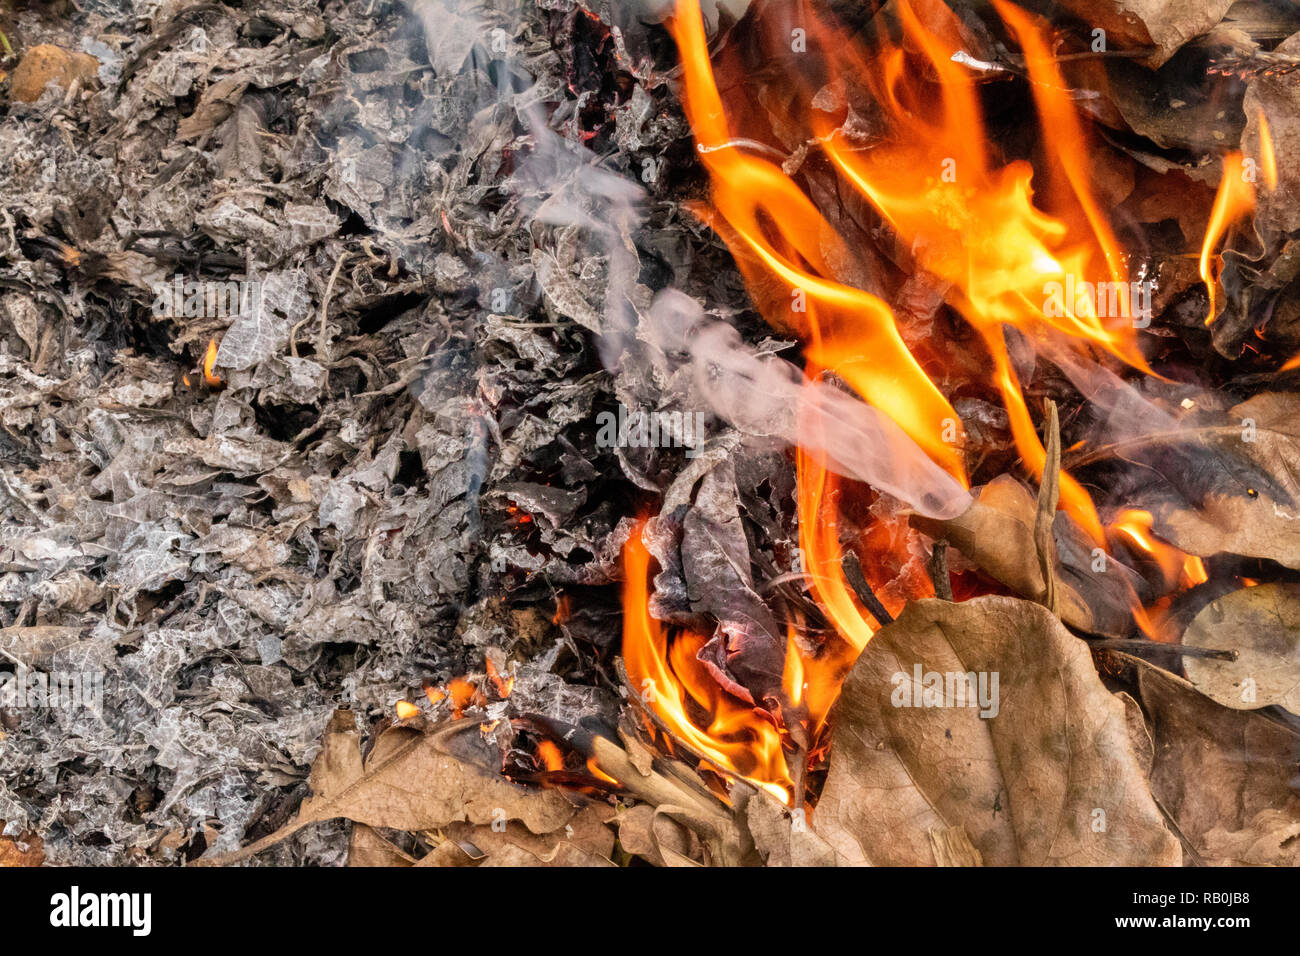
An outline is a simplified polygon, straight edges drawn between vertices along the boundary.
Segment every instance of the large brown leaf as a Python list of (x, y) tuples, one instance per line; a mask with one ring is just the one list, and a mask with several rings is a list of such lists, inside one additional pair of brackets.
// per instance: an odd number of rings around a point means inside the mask
[[(830, 772), (813, 821), (816, 830), (848, 862), (894, 865), (935, 865), (935, 848), (950, 828), (961, 827), (986, 865), (1178, 864), (1181, 856), (1177, 839), (1167, 830), (1132, 745), (1123, 703), (1105, 689), (1097, 675), (1087, 647), (1041, 606), (1008, 597), (982, 597), (958, 605), (933, 599), (912, 603), (894, 623), (876, 634), (847, 677), (835, 714)], [(998, 673), (997, 715), (984, 719), (974, 707), (895, 707), (896, 688), (909, 684), (916, 664), (924, 671)]]
[(1137, 669), (1142, 702), (1150, 718), (1155, 748), (1151, 778), (1152, 792), (1205, 863), (1223, 863), (1300, 865), (1300, 799), (1294, 783), (1300, 759), (1300, 735), (1258, 712), (1228, 710), (1201, 694), (1187, 681), (1135, 658), (1117, 654)]
[(1192, 646), (1236, 651), (1238, 659), (1231, 661), (1188, 656), (1184, 664), (1189, 680), (1203, 693), (1224, 706), (1235, 709), (1252, 710), (1275, 704), (1300, 715), (1300, 585), (1293, 583), (1274, 583), (1245, 588), (1220, 597), (1201, 610), (1184, 632), (1183, 643)]
[(576, 814), (576, 807), (557, 790), (527, 790), (458, 756), (453, 746), (462, 731), (477, 725), (477, 721), (461, 721), (426, 732), (406, 727), (391, 727), (382, 733), (363, 763), (359, 735), (350, 711), (337, 711), (331, 721), (309, 778), (314, 794), (304, 802), (293, 822), (235, 853), (208, 862), (224, 865), (253, 855), (313, 823), (340, 817), (365, 825), (413, 832), (441, 828), (457, 822), (502, 825), (516, 819), (532, 833), (548, 833), (564, 827)]
[(1231, 426), (1187, 430), (1186, 441), (1203, 441), (1221, 452), (1221, 478), (1194, 508), (1184, 502), (1156, 501), (1151, 505), (1155, 533), (1183, 550), (1203, 557), (1223, 552), (1275, 560), (1289, 567), (1300, 569), (1300, 467), (1300, 397), (1293, 393), (1264, 392), (1230, 409)]

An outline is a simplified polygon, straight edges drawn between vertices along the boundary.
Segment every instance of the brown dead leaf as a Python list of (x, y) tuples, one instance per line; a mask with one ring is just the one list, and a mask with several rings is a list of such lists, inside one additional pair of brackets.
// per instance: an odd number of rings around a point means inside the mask
[(520, 824), (511, 822), (501, 828), (463, 823), (454, 823), (447, 828), (447, 835), (459, 846), (472, 845), (483, 854), (478, 865), (487, 867), (514, 866), (546, 867), (613, 866), (611, 858), (615, 842), (614, 833), (604, 822), (608, 809), (592, 805), (577, 813), (563, 827), (546, 834), (534, 834)]
[(1235, 0), (1204, 0), (1198, 3), (1188, 3), (1184, 0), (1109, 0), (1100, 4), (1094, 0), (1062, 0), (1062, 6), (1090, 25), (1104, 30), (1108, 50), (1156, 47), (1156, 52), (1145, 61), (1154, 68), (1160, 66), (1188, 41), (1207, 32), (1220, 22)]
[(366, 825), (413, 832), (442, 828), (459, 821), (481, 824), (519, 820), (532, 833), (548, 833), (563, 827), (574, 816), (575, 808), (558, 790), (529, 790), (463, 760), (452, 752), (457, 736), (465, 732), (476, 733), (477, 720), (455, 721), (427, 732), (397, 725), (383, 732), (363, 764), (360, 753), (360, 738), (349, 711), (337, 711), (326, 732), (324, 743), (310, 774), (313, 796), (304, 802), (295, 820), (268, 836), (232, 854), (206, 862), (217, 865), (243, 860), (282, 840), (311, 823), (341, 817)]
[[(951, 520), (938, 520), (914, 514), (909, 520), (914, 527), (934, 538), (944, 538), (984, 572), (1027, 599), (1042, 601), (1046, 589), (1035, 540), (1037, 498), (1026, 486), (1010, 475), (1002, 475), (980, 488), (968, 510)], [(1091, 571), (1091, 546), (1064, 513), (1058, 513), (1052, 527), (1057, 549), (1056, 573), (1058, 606), (1062, 621), (1090, 633), (1121, 635), (1127, 630), (1132, 589), (1122, 573), (1098, 574)]]
[(381, 835), (376, 829), (360, 824), (354, 824), (350, 838), (347, 866), (352, 867), (404, 867), (412, 865), (417, 861)]
[(668, 860), (698, 860), (702, 855), (702, 845), (692, 831), (668, 817), (657, 813), (654, 807), (643, 803), (619, 812), (614, 818), (618, 831), (618, 842), (627, 853), (639, 857), (656, 866), (679, 865)]
[[(1239, 404), (1228, 412), (1232, 425), (1187, 431), (1186, 442), (1201, 440), (1223, 451), (1223, 481), (1195, 507), (1165, 499), (1153, 501), (1149, 508), (1154, 518), (1153, 530), (1157, 535), (1187, 552), (1204, 557), (1223, 552), (1275, 560), (1288, 567), (1300, 569), (1300, 473), (1295, 464), (1300, 458), (1300, 394), (1267, 391)], [(1251, 465), (1264, 475), (1260, 481), (1251, 482)], [(1234, 461), (1241, 462), (1240, 475), (1231, 467)]]
[[(895, 622), (877, 633), (850, 672), (836, 706), (829, 775), (814, 820), (815, 829), (845, 859), (856, 864), (933, 865), (937, 862), (930, 832), (960, 825), (988, 865), (1178, 864), (1181, 856), (1176, 838), (1167, 830), (1131, 744), (1123, 705), (1100, 682), (1087, 647), (1041, 606), (1013, 598), (990, 596), (956, 604), (931, 599), (910, 604)], [(984, 674), (988, 719), (974, 706), (904, 706), (918, 665), (923, 673)]]
[(1142, 702), (1150, 718), (1156, 748), (1151, 778), (1152, 792), (1206, 863), (1250, 862), (1300, 865), (1300, 840), (1293, 839), (1300, 819), (1300, 798), (1294, 790), (1300, 735), (1259, 713), (1227, 709), (1199, 693), (1189, 682), (1129, 655), (1115, 655), (1137, 669)]
[(747, 800), (742, 810), (748, 828), (760, 856), (766, 866), (793, 867), (818, 866), (837, 866), (839, 861), (832, 847), (808, 825), (803, 813), (793, 814), (766, 791), (759, 790)]
[(957, 826), (953, 827), (932, 829), (929, 833), (937, 865), (944, 867), (977, 867), (983, 865), (982, 857), (977, 849), (973, 846), (964, 828)]
[(1200, 611), (1183, 634), (1184, 645), (1237, 651), (1237, 661), (1187, 657), (1184, 664), (1188, 677), (1198, 690), (1225, 707), (1241, 710), (1252, 710), (1276, 704), (1300, 715), (1300, 584), (1278, 583), (1245, 588), (1216, 599)]

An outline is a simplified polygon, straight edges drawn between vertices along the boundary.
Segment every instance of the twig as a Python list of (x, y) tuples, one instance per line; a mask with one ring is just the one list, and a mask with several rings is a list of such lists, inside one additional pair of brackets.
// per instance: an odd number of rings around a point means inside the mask
[(1046, 447), (1046, 457), (1040, 482), (1034, 537), (1040, 568), (1044, 582), (1044, 592), (1041, 603), (1054, 615), (1059, 616), (1055, 568), (1055, 544), (1053, 534), (1053, 525), (1059, 499), (1060, 473), (1060, 439), (1058, 410), (1054, 401), (1048, 399), (1046, 403), (1048, 416)]
[(934, 541), (930, 558), (927, 567), (928, 572), (933, 582), (936, 597), (951, 602), (953, 597), (947, 559), (947, 552), (949, 544), (945, 538), (939, 538)]
[(841, 565), (848, 583), (858, 598), (881, 626), (893, 623), (894, 618), (878, 599), (864, 576), (859, 559), (854, 551), (847, 550), (842, 560)]
[(1181, 656), (1230, 661), (1236, 661), (1239, 655), (1237, 650), (1205, 648), (1187, 645), (1166, 643), (1143, 638), (1112, 638), (1088, 642), (1091, 649), (1098, 650), (1115, 650), (1120, 651), (1157, 650), (1170, 652)]

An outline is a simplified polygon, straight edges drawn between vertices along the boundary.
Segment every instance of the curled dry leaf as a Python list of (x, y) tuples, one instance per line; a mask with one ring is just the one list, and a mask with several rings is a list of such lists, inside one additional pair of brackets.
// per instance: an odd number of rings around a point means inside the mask
[(1274, 560), (1288, 567), (1300, 569), (1300, 475), (1294, 466), (1300, 455), (1300, 395), (1266, 391), (1230, 409), (1231, 426), (1187, 431), (1186, 441), (1203, 440), (1225, 453), (1213, 461), (1221, 473), (1211, 489), (1192, 507), (1186, 502), (1163, 499), (1151, 503), (1155, 533), (1186, 552), (1203, 557), (1223, 552)]
[(1190, 683), (1137, 658), (1115, 655), (1137, 670), (1142, 702), (1150, 719), (1154, 746), (1154, 762), (1151, 774), (1151, 791), (1205, 864), (1240, 863), (1300, 866), (1300, 841), (1294, 838), (1300, 823), (1300, 797), (1294, 789), (1300, 734), (1260, 713), (1227, 709), (1197, 691)]
[(1151, 67), (1159, 67), (1187, 42), (1217, 26), (1233, 4), (1233, 0), (1209, 0), (1190, 4), (1182, 0), (1109, 0), (1100, 4), (1094, 0), (1063, 0), (1063, 6), (1090, 25), (1103, 30), (1108, 49), (1137, 49), (1153, 46), (1154, 51), (1146, 61)]
[[(1025, 598), (1041, 601), (1047, 593), (1035, 538), (1037, 499), (1023, 483), (1005, 474), (979, 489), (971, 506), (956, 518), (942, 521), (914, 514), (909, 521), (919, 530), (935, 538), (944, 538), (984, 572)], [(1092, 633), (1121, 635), (1127, 629), (1129, 609), (1133, 602), (1131, 585), (1117, 566), (1115, 574), (1096, 574), (1091, 571), (1091, 546), (1066, 514), (1058, 512), (1052, 527), (1056, 546), (1056, 600), (1061, 618), (1070, 625)]]
[(313, 765), (310, 779), (313, 795), (304, 802), (293, 822), (233, 854), (205, 861), (218, 866), (251, 857), (313, 823), (340, 817), (373, 827), (383, 827), (414, 832), (442, 828), (456, 822), (487, 824), (502, 820), (518, 820), (532, 833), (548, 833), (564, 827), (575, 816), (575, 807), (557, 790), (529, 790), (464, 760), (452, 751), (457, 736), (465, 732), (476, 733), (477, 720), (457, 721), (426, 732), (406, 727), (390, 727), (381, 734), (364, 763), (352, 713), (337, 710), (326, 732), (321, 751)]
[[(893, 623), (876, 634), (847, 677), (835, 714), (829, 775), (814, 817), (814, 828), (843, 857), (856, 864), (935, 865), (937, 859), (930, 831), (960, 826), (987, 865), (1175, 865), (1181, 860), (1178, 842), (1164, 824), (1131, 741), (1123, 704), (1101, 684), (1087, 647), (1040, 605), (995, 595), (957, 604), (934, 600), (914, 602)], [(973, 678), (978, 706), (959, 705), (966, 689), (957, 675)], [(924, 688), (913, 683), (917, 667), (922, 672)]]
[[(577, 813), (562, 827), (545, 834), (532, 833), (523, 825), (511, 821), (502, 829), (493, 829), (491, 825), (475, 825), (463, 822), (453, 823), (446, 828), (447, 840), (436, 850), (420, 861), (421, 866), (457, 866), (473, 864), (489, 867), (507, 866), (552, 867), (592, 866), (609, 867), (615, 840), (614, 833), (605, 823), (605, 808), (590, 806)], [(456, 848), (449, 852), (438, 852), (448, 845)]]
[(1274, 583), (1245, 588), (1220, 597), (1201, 610), (1183, 634), (1183, 643), (1190, 646), (1237, 651), (1236, 661), (1188, 656), (1184, 664), (1188, 677), (1197, 689), (1225, 707), (1247, 711), (1276, 704), (1300, 715), (1300, 585), (1293, 583)]

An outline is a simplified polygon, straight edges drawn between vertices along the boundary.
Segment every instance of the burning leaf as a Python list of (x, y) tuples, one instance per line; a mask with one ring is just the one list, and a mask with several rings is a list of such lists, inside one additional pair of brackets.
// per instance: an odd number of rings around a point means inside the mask
[(1182, 834), (1208, 863), (1300, 864), (1300, 841), (1293, 837), (1300, 818), (1300, 798), (1295, 791), (1296, 755), (1300, 734), (1259, 713), (1230, 710), (1199, 693), (1189, 682), (1128, 655), (1115, 655), (1137, 670), (1143, 705), (1150, 719), (1155, 748), (1150, 791), (1174, 820)]
[(1187, 675), (1197, 689), (1225, 707), (1240, 710), (1252, 710), (1276, 704), (1300, 715), (1300, 584), (1278, 583), (1245, 588), (1216, 599), (1198, 613), (1183, 635), (1184, 645), (1237, 651), (1237, 661), (1190, 657), (1185, 660)]
[(830, 772), (813, 820), (817, 832), (850, 862), (890, 865), (933, 865), (938, 861), (930, 832), (960, 825), (984, 861), (991, 865), (1175, 864), (1181, 859), (1176, 838), (1166, 829), (1131, 743), (1123, 706), (1100, 682), (1085, 644), (1072, 636), (1041, 606), (1005, 597), (983, 597), (959, 604), (926, 599), (909, 605), (895, 622), (877, 633), (847, 677), (834, 717)]
[(304, 802), (296, 819), (279, 830), (235, 853), (209, 861), (213, 864), (230, 864), (254, 855), (315, 822), (341, 817), (372, 827), (385, 827), (413, 832), (444, 827), (459, 821), (481, 824), (519, 819), (532, 833), (548, 833), (564, 826), (574, 815), (574, 806), (556, 790), (529, 791), (452, 754), (453, 743), (460, 732), (479, 726), (476, 719), (456, 722), (427, 733), (403, 727), (391, 727), (381, 735), (366, 760), (362, 760), (359, 735), (350, 711), (336, 711), (310, 775), (314, 795)]
[[(1270, 150), (1277, 158), (1294, 156), (1300, 145), (1300, 87), (1294, 74), (1278, 76), (1264, 71), (1248, 81), (1243, 107), (1247, 123), (1241, 142), (1242, 151), (1260, 162), (1267, 182), (1267, 154)], [(1256, 222), (1262, 232), (1290, 232), (1300, 227), (1300, 173), (1294, 162), (1276, 162), (1276, 188), (1261, 189)], [(1300, 34), (1286, 40), (1272, 52), (1285, 56), (1300, 55)]]

